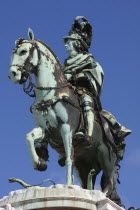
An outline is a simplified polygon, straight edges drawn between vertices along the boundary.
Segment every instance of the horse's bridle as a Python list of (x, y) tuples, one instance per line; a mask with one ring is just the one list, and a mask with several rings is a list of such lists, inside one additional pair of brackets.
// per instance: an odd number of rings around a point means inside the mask
[[(10, 66), (10, 67), (14, 66), (18, 67), (18, 72), (19, 70), (22, 74), (22, 77), (20, 82), (19, 83), (19, 84), (23, 84), (23, 88), (24, 92), (30, 96), (31, 97), (35, 97), (35, 93), (34, 88), (40, 90), (47, 90), (60, 89), (70, 86), (72, 86), (68, 83), (67, 83), (64, 85), (60, 87), (38, 87), (32, 82), (32, 78), (30, 74), (30, 71), (29, 71), (32, 67), (32, 69), (35, 68), (36, 70), (39, 64), (39, 58), (41, 57), (41, 53), (45, 54), (39, 49), (39, 48), (35, 42), (33, 42), (31, 47), (30, 50), (29, 54), (32, 54), (34, 48), (38, 49), (37, 50), (38, 56), (38, 62), (36, 66), (34, 67), (32, 63), (28, 62), (30, 61), (30, 56), (26, 59), (24, 64), (22, 65), (15, 64), (11, 65)], [(29, 78), (29, 82), (27, 86), (26, 83), (26, 82)], [(30, 43), (28, 42), (22, 42), (25, 43)], [(33, 94), (30, 93), (33, 91)], [(18, 47), (19, 46), (15, 47), (18, 48)]]
[[(32, 57), (33, 52), (36, 47), (38, 53), (38, 57), (40, 56), (39, 53), (37, 44), (34, 42), (34, 43), (29, 43), (31, 44), (32, 44), (32, 46), (29, 51), (29, 55), (26, 59), (23, 65), (20, 65), (16, 64), (10, 65), (10, 67), (14, 66), (18, 68), (17, 70), (21, 72), (26, 78), (25, 78), (26, 80), (25, 81), (21, 81), (20, 84), (23, 84), (28, 78), (29, 73), (30, 75), (30, 69), (34, 67), (32, 63), (30, 63), (30, 57)], [(21, 44), (18, 44), (14, 50), (14, 54), (16, 51), (22, 43), (19, 43)], [(23, 42), (23, 43), (27, 43), (30, 44), (28, 43), (30, 42)], [(37, 67), (39, 63), (37, 63), (37, 66), (35, 67)]]

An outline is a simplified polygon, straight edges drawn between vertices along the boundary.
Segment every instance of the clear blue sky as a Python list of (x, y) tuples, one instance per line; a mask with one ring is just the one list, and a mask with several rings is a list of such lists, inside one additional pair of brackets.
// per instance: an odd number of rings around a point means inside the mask
[[(26, 38), (28, 28), (31, 27), (35, 34), (35, 38), (39, 39), (48, 44), (54, 51), (62, 63), (67, 56), (63, 42), (62, 37), (67, 35), (75, 16), (82, 15), (86, 17), (93, 26), (93, 41), (90, 51), (101, 65), (104, 69), (105, 77), (104, 85), (101, 99), (104, 108), (114, 114), (121, 123), (134, 132), (126, 139), (127, 145), (124, 159), (121, 163), (120, 177), (121, 185), (118, 185), (118, 191), (123, 203), (128, 207), (133, 206), (140, 207), (139, 195), (140, 183), (140, 113), (140, 98), (139, 94), (140, 88), (139, 84), (140, 76), (140, 0), (87, 0), (73, 0), (69, 1), (63, 0), (29, 0), (31, 1), (23, 0), (6, 0), (0, 2), (0, 70), (1, 68), (0, 91), (1, 95), (0, 110), (1, 121), (0, 128), (1, 139), (0, 150), (0, 165), (1, 169), (0, 178), (0, 199), (11, 191), (22, 188), (17, 184), (8, 184), (8, 178), (15, 177), (25, 180), (27, 183), (34, 184), (38, 183), (45, 179), (50, 178), (57, 183), (65, 183), (65, 169), (59, 167), (57, 163), (57, 153), (50, 148), (50, 159), (47, 172), (36, 172), (32, 167), (25, 141), (25, 136), (30, 130), (34, 128), (33, 120), (29, 108), (33, 100), (23, 93), (21, 85), (14, 85), (7, 77), (10, 59), (10, 55), (14, 46), (15, 40), (20, 37)], [(97, 189), (99, 189), (99, 178), (97, 184)]]

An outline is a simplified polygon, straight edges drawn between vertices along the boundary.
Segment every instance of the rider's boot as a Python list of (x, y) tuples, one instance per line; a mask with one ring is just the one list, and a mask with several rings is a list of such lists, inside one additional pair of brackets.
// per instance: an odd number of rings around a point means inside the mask
[(86, 133), (81, 132), (77, 132), (75, 135), (76, 138), (82, 138), (86, 139), (90, 144), (92, 141), (92, 137), (94, 125), (95, 116), (94, 113), (94, 103), (92, 98), (88, 95), (84, 94), (85, 95), (82, 95), (81, 103), (82, 103), (83, 112), (85, 125)]

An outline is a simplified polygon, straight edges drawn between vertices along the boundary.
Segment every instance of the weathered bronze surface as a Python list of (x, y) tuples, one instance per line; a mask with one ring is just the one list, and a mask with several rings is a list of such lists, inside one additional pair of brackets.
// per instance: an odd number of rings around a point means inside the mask
[[(124, 139), (131, 131), (122, 126), (111, 113), (102, 109), (100, 98), (103, 83), (104, 73), (100, 65), (88, 51), (90, 47), (92, 38), (92, 28), (86, 18), (79, 16), (74, 19), (74, 22), (68, 36), (64, 37), (65, 46), (69, 57), (65, 61), (63, 66), (61, 66), (54, 52), (44, 43), (34, 38), (34, 33), (30, 28), (28, 32), (28, 40), (19, 38), (16, 42), (16, 48), (13, 50), (9, 73), (9, 77), (14, 83), (23, 84), (24, 92), (31, 96), (35, 97), (35, 101), (31, 107), (31, 111), (35, 121), (36, 127), (26, 136), (26, 140), (34, 169), (42, 171), (47, 169), (46, 162), (49, 156), (47, 147), (49, 143), (60, 155), (58, 162), (60, 166), (66, 166), (66, 184), (69, 185), (73, 184), (74, 180), (72, 173), (74, 167), (81, 182), (82, 187), (86, 189), (94, 189), (95, 180), (101, 169), (103, 173), (101, 180), (101, 187), (103, 192), (111, 199), (121, 206), (121, 201), (116, 191), (116, 184), (118, 169), (118, 162), (123, 159), (125, 144)], [(35, 85), (32, 81), (31, 73), (35, 75)]]

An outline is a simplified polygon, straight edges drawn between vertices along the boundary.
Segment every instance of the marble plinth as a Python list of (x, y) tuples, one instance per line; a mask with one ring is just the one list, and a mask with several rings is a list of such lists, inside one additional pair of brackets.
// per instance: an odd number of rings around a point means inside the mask
[(18, 190), (10, 192), (8, 196), (3, 197), (0, 201), (0, 210), (1, 210), (1, 208), (7, 209), (7, 204), (10, 205), (12, 210), (41, 210), (75, 210), (123, 210), (123, 209), (107, 198), (105, 196), (101, 191), (97, 190), (86, 190), (76, 185), (69, 186), (63, 185), (53, 185), (55, 186), (45, 187), (31, 187), (26, 189)]

